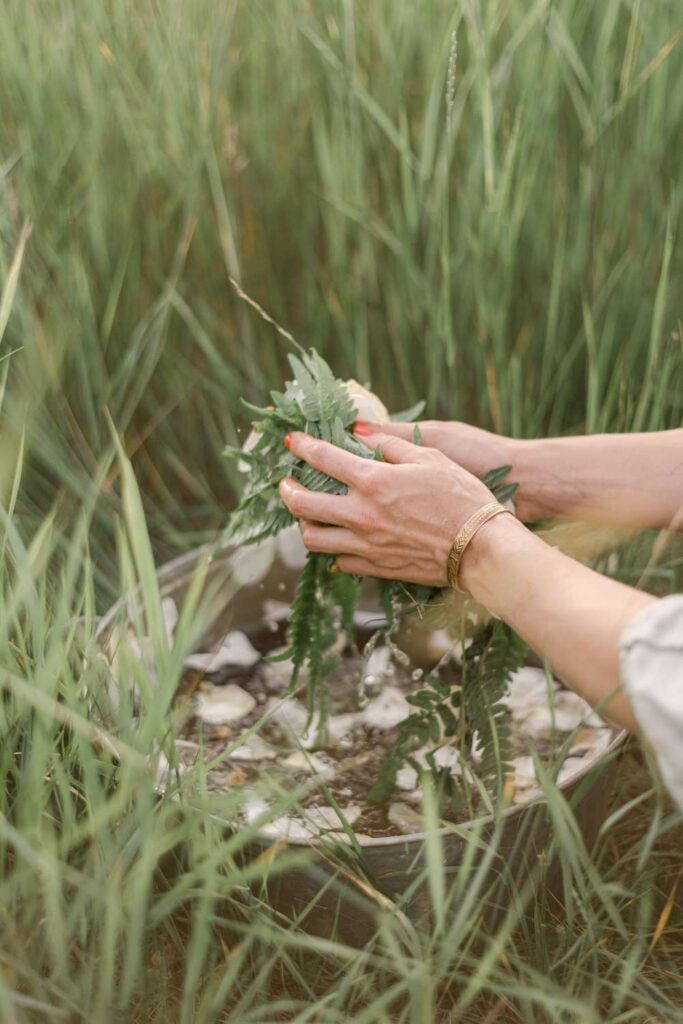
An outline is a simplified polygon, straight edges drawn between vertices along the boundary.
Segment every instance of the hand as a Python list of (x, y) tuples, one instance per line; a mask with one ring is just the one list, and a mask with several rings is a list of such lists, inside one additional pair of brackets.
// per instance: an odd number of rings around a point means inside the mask
[(493, 499), (491, 492), (477, 478), (435, 449), (417, 446), (404, 439), (380, 433), (360, 433), (358, 437), (372, 449), (379, 447), (386, 462), (364, 459), (301, 432), (290, 434), (287, 440), (291, 453), (348, 486), (348, 493), (342, 496), (310, 491), (290, 477), (280, 483), (280, 495), (291, 512), (300, 519), (303, 539), (308, 550), (336, 554), (339, 569), (344, 572), (439, 586), (447, 585), (446, 569), (448, 554), (455, 535), (470, 515)]
[[(436, 449), (473, 474), (481, 476), (492, 469), (512, 463), (516, 444), (513, 440), (458, 421), (439, 421), (429, 420), (418, 423), (424, 446)], [(381, 423), (358, 421), (355, 430), (361, 435), (366, 429), (372, 433), (380, 432), (412, 441), (416, 424), (412, 423), (391, 422)]]

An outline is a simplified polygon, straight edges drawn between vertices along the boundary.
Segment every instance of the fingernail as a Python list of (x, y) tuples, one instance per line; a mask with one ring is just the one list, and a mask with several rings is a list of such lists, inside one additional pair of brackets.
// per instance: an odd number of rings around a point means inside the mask
[(283, 440), (283, 444), (288, 450), (291, 446), (292, 437), (291, 433), (287, 433), (284, 437)]
[(367, 422), (359, 420), (356, 423), (354, 427), (354, 433), (363, 436), (370, 436), (373, 432), (369, 426)]

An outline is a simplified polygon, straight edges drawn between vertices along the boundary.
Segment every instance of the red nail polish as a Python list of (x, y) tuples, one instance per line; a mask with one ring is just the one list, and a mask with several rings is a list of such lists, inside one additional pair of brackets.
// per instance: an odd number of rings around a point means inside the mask
[(283, 443), (285, 447), (289, 449), (291, 447), (291, 443), (292, 439), (291, 433), (287, 433), (284, 437), (283, 439)]
[(360, 420), (356, 422), (353, 432), (361, 436), (369, 436), (374, 432), (370, 428), (368, 424), (364, 421)]

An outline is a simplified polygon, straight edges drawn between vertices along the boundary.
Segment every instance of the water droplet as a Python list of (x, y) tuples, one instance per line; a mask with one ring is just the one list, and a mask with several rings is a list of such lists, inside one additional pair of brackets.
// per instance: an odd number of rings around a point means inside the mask
[(424, 676), (424, 672), (421, 668), (417, 668), (412, 672), (411, 676), (412, 680), (416, 682), (421, 680)]

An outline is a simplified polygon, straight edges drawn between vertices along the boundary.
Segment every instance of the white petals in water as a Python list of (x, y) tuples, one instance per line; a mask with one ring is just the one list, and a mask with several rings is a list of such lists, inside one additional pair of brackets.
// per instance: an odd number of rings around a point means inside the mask
[(399, 831), (405, 834), (410, 834), (416, 832), (421, 831), (423, 826), (423, 820), (421, 814), (408, 804), (400, 801), (391, 804), (388, 813), (388, 819)]
[(575, 738), (575, 742), (568, 753), (573, 756), (586, 755), (590, 754), (594, 757), (603, 752), (608, 748), (613, 738), (613, 732), (607, 727), (598, 728), (592, 727), (587, 727), (578, 731)]
[[(266, 687), (269, 692), (278, 692), (284, 690), (289, 684), (291, 680), (293, 669), (293, 662), (290, 658), (283, 661), (265, 662), (263, 666), (263, 671)], [(299, 682), (304, 683), (308, 675), (306, 666), (302, 666), (299, 675)], [(271, 655), (279, 655), (284, 649), (284, 648), (271, 651)]]
[(605, 729), (607, 725), (604, 719), (582, 698), (573, 692), (567, 691), (563, 691), (561, 695), (562, 699), (561, 704), (566, 709), (572, 702), (576, 702), (580, 705), (582, 716), (581, 722), (585, 725), (595, 729)]
[(376, 694), (394, 673), (390, 648), (384, 646), (375, 648), (368, 658), (363, 670), (362, 683), (364, 688), (369, 695)]
[[(355, 700), (360, 659), (342, 666), (330, 682), (330, 706), (338, 711), (328, 714), (323, 730), (317, 714), (310, 722), (302, 699), (293, 695), (280, 698), (291, 678), (292, 662), (261, 662), (261, 656), (242, 631), (229, 632), (217, 652), (192, 654), (185, 664), (206, 673), (232, 666), (248, 670), (260, 662), (256, 681), (260, 685), (259, 702), (269, 693), (266, 704), (258, 704), (250, 692), (237, 685), (202, 685), (195, 697), (196, 715), (211, 725), (235, 726), (258, 706), (264, 714), (263, 737), (252, 733), (230, 755), (231, 762), (244, 762), (244, 768), (231, 767), (243, 777), (241, 785), (265, 787), (271, 773), (281, 784), (295, 786), (318, 777), (329, 780), (345, 820), (364, 831), (363, 781), (348, 785), (343, 781), (344, 765), (368, 764), (368, 788), (375, 776), (372, 745), (387, 746), (392, 734), (378, 736), (378, 730), (392, 730), (413, 712), (406, 698), (410, 683), (398, 671), (388, 646), (376, 646), (360, 669), (370, 699), (360, 711)], [(537, 744), (544, 764), (555, 745), (573, 733), (569, 755), (556, 773), (556, 785), (568, 784), (608, 747), (615, 734), (578, 695), (563, 689), (540, 668), (524, 667), (513, 675), (504, 699), (512, 715), (514, 750), (532, 750)], [(413, 764), (404, 763), (397, 772), (395, 797), (387, 809), (388, 819), (396, 832), (407, 836), (422, 831), (420, 773), (432, 767), (474, 783), (469, 754), (476, 765), (480, 738), (472, 737), (472, 751), (459, 751), (457, 740), (424, 747), (412, 753)], [(310, 806), (285, 812), (259, 826), (262, 835), (306, 844), (326, 834), (344, 840), (343, 826), (334, 806)], [(543, 796), (532, 756), (516, 756), (505, 785), (505, 799), (519, 805)], [(264, 601), (263, 617), (274, 633), (289, 616), (291, 605), (271, 598)], [(277, 812), (260, 795), (249, 792), (242, 813), (250, 823)], [(170, 635), (178, 619), (174, 601), (164, 605), (164, 620)], [(152, 655), (147, 641), (128, 641), (142, 661)], [(380, 625), (381, 612), (361, 612), (364, 625)], [(298, 530), (285, 537), (288, 552), (299, 543)], [(334, 653), (342, 657), (346, 639), (341, 628)], [(443, 646), (454, 646), (446, 633), (437, 637)], [(168, 764), (160, 765), (161, 772), (168, 779)], [(228, 773), (226, 786), (235, 786)], [(342, 691), (348, 685), (350, 698)]]
[(314, 754), (298, 750), (289, 755), (282, 763), (286, 767), (293, 771), (304, 771), (321, 776), (324, 778), (331, 778), (335, 773), (335, 767)]
[(196, 713), (204, 722), (214, 725), (232, 724), (239, 721), (252, 711), (256, 704), (254, 697), (245, 690), (233, 684), (218, 686), (210, 686), (198, 691), (196, 698)]
[(271, 760), (278, 756), (278, 752), (273, 746), (256, 734), (252, 734), (234, 750), (230, 754), (231, 760), (246, 762), (251, 761)]
[(319, 715), (315, 714), (308, 728), (300, 734), (299, 741), (302, 747), (310, 750), (322, 748), (339, 746), (347, 739), (362, 717), (361, 713), (350, 713), (331, 715), (326, 719), (322, 731), (320, 727)]
[(557, 784), (561, 785), (567, 781), (587, 766), (587, 760), (582, 757), (570, 757), (565, 758), (557, 776)]
[(223, 641), (220, 650), (222, 657), (228, 664), (246, 668), (253, 667), (260, 659), (260, 655), (243, 632), (239, 631), (234, 631), (227, 634)]
[(545, 672), (541, 669), (528, 666), (524, 666), (512, 675), (503, 701), (511, 711), (512, 717), (516, 720), (522, 719), (530, 712), (540, 706), (546, 707), (548, 703), (548, 694), (557, 688), (557, 684), (552, 680), (548, 682)]
[(333, 747), (338, 745), (349, 736), (350, 733), (357, 727), (363, 716), (362, 713), (349, 712), (330, 716), (326, 723), (326, 742)]
[(449, 768), (451, 775), (461, 775), (463, 766), (458, 752), (455, 746), (445, 745), (434, 751), (434, 763), (440, 768)]
[(281, 562), (288, 568), (298, 570), (304, 567), (308, 552), (304, 545), (298, 525), (294, 524), (280, 532), (276, 537), (277, 553)]
[(288, 619), (291, 612), (291, 606), (289, 603), (270, 598), (264, 600), (262, 608), (264, 623), (269, 627), (277, 626)]
[(263, 581), (268, 574), (275, 559), (276, 551), (275, 538), (271, 537), (255, 544), (240, 548), (230, 557), (230, 566), (233, 580), (239, 585), (245, 585), (254, 586)]
[[(571, 732), (592, 717), (591, 709), (585, 702), (571, 694), (563, 692), (556, 693), (555, 706), (543, 705), (532, 709), (522, 720), (522, 731), (527, 735), (535, 739), (542, 739), (550, 737), (553, 731), (566, 732)], [(566, 697), (576, 699), (567, 701)]]
[(543, 794), (539, 786), (533, 786), (525, 789), (515, 789), (512, 800), (514, 804), (521, 804), (529, 802)]
[(307, 719), (307, 713), (302, 704), (293, 698), (287, 698), (283, 700), (272, 698), (266, 703), (266, 712), (270, 720), (287, 741), (296, 743), (305, 731)]
[(397, 788), (406, 791), (412, 791), (416, 789), (418, 782), (418, 773), (412, 766), (408, 765), (399, 769), (396, 775), (396, 782)]
[[(322, 832), (342, 833), (344, 828), (342, 817), (349, 826), (360, 818), (361, 808), (357, 805), (351, 804), (345, 807), (340, 807), (340, 813), (332, 806), (311, 807), (305, 810), (303, 819), (297, 815), (287, 814), (265, 822), (259, 826), (259, 832), (267, 837), (297, 841), (310, 841)], [(251, 794), (242, 809), (243, 816), (251, 825), (266, 815), (269, 809), (268, 802), (256, 794)]]
[(348, 825), (353, 825), (361, 815), (361, 808), (357, 805), (351, 804), (344, 807), (340, 807), (339, 812), (332, 806), (309, 807), (305, 812), (305, 820), (317, 830), (342, 830), (344, 826), (342, 817)]
[(380, 681), (384, 681), (386, 677), (392, 674), (391, 651), (389, 647), (384, 646), (375, 648), (370, 655), (364, 667), (364, 678), (371, 676), (376, 678)]
[(531, 756), (519, 756), (513, 760), (513, 778), (514, 790), (512, 796), (514, 804), (524, 803), (535, 798), (541, 794), (541, 789), (536, 775), (534, 761)]
[(309, 750), (338, 745), (364, 718), (364, 712), (355, 712), (331, 715), (326, 719), (324, 729), (320, 731), (318, 714), (314, 715), (312, 721), (308, 725), (308, 716), (305, 708), (299, 701), (292, 697), (282, 700), (272, 697), (267, 703), (266, 710), (277, 729), (290, 744)]
[(581, 715), (571, 712), (565, 712), (560, 709), (551, 710), (548, 706), (540, 706), (531, 710), (523, 719), (523, 728), (524, 734), (536, 740), (549, 738), (553, 731), (570, 732), (581, 723)]
[(242, 813), (249, 824), (253, 823), (268, 812), (269, 806), (267, 801), (255, 793), (250, 793), (242, 808)]
[(389, 729), (394, 727), (411, 713), (411, 708), (402, 692), (398, 687), (390, 685), (384, 688), (376, 699), (372, 701), (362, 713), (362, 721), (371, 726), (382, 729)]
[[(277, 818), (260, 823), (258, 829), (261, 834), (274, 838), (301, 839), (311, 838), (309, 831), (304, 829), (302, 823), (289, 816), (282, 816)], [(268, 801), (256, 793), (251, 792), (242, 807), (242, 814), (248, 823), (253, 825), (262, 818), (266, 817), (270, 808)]]
[(259, 830), (262, 834), (275, 839), (285, 839), (291, 841), (310, 841), (313, 837), (312, 830), (306, 827), (302, 821), (292, 816), (287, 815), (277, 818), (262, 825)]
[(583, 724), (598, 728), (604, 727), (604, 723), (583, 698), (571, 691), (561, 690), (554, 680), (548, 680), (542, 668), (524, 667), (515, 673), (510, 681), (507, 692), (503, 700), (510, 710), (513, 720), (519, 724), (521, 732), (534, 739), (548, 739), (553, 731), (570, 732)]
[(515, 786), (522, 789), (537, 785), (537, 779), (534, 762), (532, 756), (521, 756), (514, 759)]
[[(513, 799), (515, 803), (523, 803), (541, 795), (542, 791), (536, 772), (533, 758), (529, 756), (521, 756), (514, 759), (513, 765), (514, 775), (514, 795)], [(568, 756), (562, 764), (556, 777), (556, 785), (562, 785), (568, 782), (576, 775), (587, 767), (595, 753), (591, 750), (591, 757), (583, 756)], [(592, 730), (596, 736), (600, 736), (600, 742), (607, 746), (611, 738), (611, 731), (607, 728), (599, 730)], [(606, 742), (599, 734), (605, 734), (607, 738)]]
[(430, 770), (430, 760), (432, 760), (437, 769), (448, 769), (451, 776), (458, 777), (463, 774), (463, 764), (457, 747), (452, 744), (445, 744), (435, 749), (427, 747), (422, 748), (414, 752), (413, 757), (424, 770)]
[(260, 655), (243, 632), (234, 631), (227, 634), (218, 650), (214, 652), (198, 653), (188, 656), (185, 660), (185, 667), (207, 673), (213, 673), (229, 666), (248, 668), (253, 667), (260, 659)]

